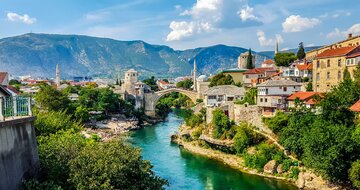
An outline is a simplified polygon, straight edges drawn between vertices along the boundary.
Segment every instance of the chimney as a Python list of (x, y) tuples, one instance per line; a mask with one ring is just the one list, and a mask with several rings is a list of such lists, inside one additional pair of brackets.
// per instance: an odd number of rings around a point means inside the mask
[(348, 35), (348, 39), (352, 38), (352, 33), (349, 33)]

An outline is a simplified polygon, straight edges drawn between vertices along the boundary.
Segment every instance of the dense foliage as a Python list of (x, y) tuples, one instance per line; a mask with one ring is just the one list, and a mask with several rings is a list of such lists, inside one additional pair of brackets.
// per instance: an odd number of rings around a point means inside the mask
[(291, 63), (297, 59), (296, 55), (294, 53), (290, 52), (286, 52), (282, 53), (277, 53), (274, 58), (275, 62), (276, 65), (279, 66), (283, 66), (288, 67), (290, 63)]
[(39, 91), (35, 96), (36, 103), (36, 107), (40, 109), (40, 110), (49, 111), (56, 111), (72, 109), (70, 106), (70, 101), (66, 94), (63, 92), (58, 90), (54, 87), (46, 84), (44, 84), (40, 86), (40, 90)]
[(91, 145), (85, 146), (83, 150), (75, 158), (70, 161), (70, 176), (69, 181), (78, 189), (135, 189), (133, 190), (139, 189), (150, 190), (163, 189), (163, 186), (167, 184), (167, 181), (156, 176), (151, 170), (152, 167), (149, 162), (142, 159), (140, 150), (125, 144), (121, 141), (114, 141), (107, 143), (96, 143)]
[[(295, 108), (292, 113), (288, 115), (282, 114), (278, 114), (272, 119), (265, 121), (279, 136), (281, 144), (287, 149), (298, 156), (304, 163), (307, 166), (314, 169), (328, 179), (334, 182), (346, 182), (351, 179), (355, 187), (357, 175), (351, 167), (357, 167), (356, 161), (360, 159), (360, 138), (359, 127), (355, 115), (348, 108), (360, 99), (360, 94), (359, 77), (355, 77), (355, 81), (351, 80), (347, 70), (345, 73), (344, 80), (336, 87), (322, 97), (318, 105), (321, 111), (319, 115), (303, 107)], [(351, 171), (349, 176), (349, 170)]]
[(182, 81), (181, 81), (176, 84), (176, 87), (185, 89), (190, 90), (191, 90), (191, 89), (193, 85), (193, 81), (191, 79), (187, 79)]
[(250, 88), (245, 94), (245, 96), (243, 100), (239, 100), (234, 103), (239, 104), (244, 104), (246, 103), (250, 105), (254, 105), (256, 104), (257, 92), (257, 88)]
[(218, 74), (209, 79), (210, 83), (209, 87), (224, 85), (232, 85), (241, 86), (241, 84), (240, 83), (236, 84), (233, 80), (233, 78), (229, 75), (223, 73), (219, 73), (221, 74)]
[(212, 120), (213, 132), (212, 134), (214, 138), (220, 138), (226, 131), (230, 131), (229, 130), (232, 125), (229, 119), (224, 113), (221, 109), (215, 109), (212, 113), (213, 117)]
[(151, 90), (158, 91), (159, 89), (157, 83), (156, 85), (156, 80), (154, 76), (151, 76), (151, 77), (142, 81), (144, 83), (148, 85), (149, 87), (150, 85)]

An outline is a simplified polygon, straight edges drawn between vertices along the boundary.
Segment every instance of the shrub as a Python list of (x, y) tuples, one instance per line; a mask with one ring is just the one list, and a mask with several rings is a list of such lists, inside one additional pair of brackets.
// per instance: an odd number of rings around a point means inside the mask
[(233, 139), (234, 141), (234, 145), (235, 149), (238, 154), (242, 153), (249, 145), (251, 140), (248, 136), (244, 129), (239, 129)]
[(355, 188), (360, 188), (360, 160), (355, 161), (357, 162), (353, 162), (351, 168), (349, 172), (349, 177), (352, 183)]
[(289, 177), (294, 179), (297, 180), (299, 175), (300, 171), (298, 167), (295, 167), (291, 168), (291, 169)]
[(192, 138), (195, 140), (199, 139), (200, 135), (201, 137), (202, 131), (203, 129), (200, 127), (198, 127), (194, 129), (191, 134)]
[(286, 171), (284, 172), (288, 171), (293, 164), (292, 165), (292, 160), (290, 159), (285, 159), (282, 163), (282, 167), (283, 171)]

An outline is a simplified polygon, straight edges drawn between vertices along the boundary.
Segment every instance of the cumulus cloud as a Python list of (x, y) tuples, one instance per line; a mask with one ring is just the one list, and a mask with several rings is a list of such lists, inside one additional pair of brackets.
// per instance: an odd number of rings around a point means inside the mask
[(7, 18), (9, 21), (18, 22), (22, 22), (26, 24), (33, 24), (38, 20), (35, 18), (33, 18), (26, 14), (22, 15), (12, 12), (8, 12), (7, 14)]
[(313, 28), (319, 24), (320, 24), (321, 21), (318, 19), (314, 18), (310, 18), (302, 17), (299, 15), (292, 15), (288, 17), (287, 17), (285, 21), (282, 23), (283, 31), (286, 32), (300, 32), (309, 29)]
[(269, 38), (267, 38), (264, 32), (260, 30), (257, 33), (259, 44), (260, 42), (260, 46), (274, 46), (276, 43), (277, 42), (280, 44), (284, 42), (284, 40), (280, 34), (276, 34), (275, 37), (275, 39)]
[(170, 27), (172, 30), (168, 35), (166, 40), (169, 41), (174, 41), (179, 40), (183, 38), (187, 37), (203, 32), (208, 32), (214, 29), (212, 27), (209, 23), (189, 22), (183, 21), (179, 22), (173, 21), (170, 23)]
[(171, 30), (166, 39), (166, 41), (173, 41), (180, 40), (191, 37), (197, 34), (203, 33), (207, 33), (216, 31), (220, 31), (224, 29), (230, 29), (258, 25), (262, 23), (258, 17), (254, 14), (255, 10), (251, 7), (246, 4), (246, 1), (242, 0), (197, 0), (195, 4), (189, 9), (183, 11), (180, 16), (184, 17), (184, 20), (176, 21), (172, 21), (169, 26)]
[(253, 20), (258, 20), (258, 18), (252, 13), (254, 12), (254, 8), (252, 8), (247, 5), (244, 7), (239, 11), (238, 12), (239, 15), (242, 21)]
[(331, 32), (327, 34), (327, 38), (333, 38), (344, 37), (350, 33), (352, 33), (354, 35), (359, 35), (360, 33), (360, 23), (358, 23), (351, 26), (351, 27), (346, 30), (342, 31), (340, 29), (336, 28)]

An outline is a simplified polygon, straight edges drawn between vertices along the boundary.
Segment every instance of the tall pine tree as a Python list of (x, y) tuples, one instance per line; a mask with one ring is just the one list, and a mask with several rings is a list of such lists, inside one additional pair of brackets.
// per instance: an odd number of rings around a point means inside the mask
[(306, 55), (305, 52), (304, 45), (303, 47), (303, 42), (302, 42), (298, 44), (300, 45), (299, 46), (297, 54), (297, 58), (300, 60), (304, 59)]
[(253, 69), (254, 67), (253, 63), (253, 59), (251, 49), (250, 47), (249, 51), (249, 55), (248, 53), (246, 68), (249, 69)]

